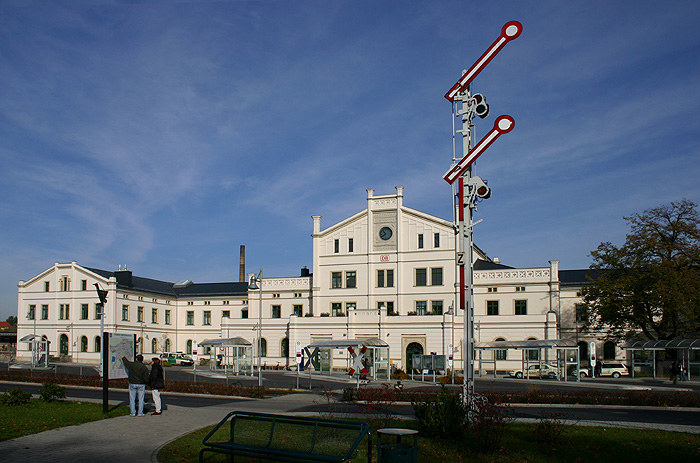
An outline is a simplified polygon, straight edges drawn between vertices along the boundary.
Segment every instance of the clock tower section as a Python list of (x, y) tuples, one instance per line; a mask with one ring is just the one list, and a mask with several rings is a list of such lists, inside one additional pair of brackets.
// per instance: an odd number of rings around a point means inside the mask
[(388, 195), (374, 196), (374, 189), (367, 189), (368, 213), (368, 243), (371, 243), (371, 253), (390, 253), (395, 254), (398, 249), (398, 244), (400, 236), (400, 231), (398, 227), (399, 220), (399, 216), (403, 201), (403, 187), (398, 186), (396, 195)]

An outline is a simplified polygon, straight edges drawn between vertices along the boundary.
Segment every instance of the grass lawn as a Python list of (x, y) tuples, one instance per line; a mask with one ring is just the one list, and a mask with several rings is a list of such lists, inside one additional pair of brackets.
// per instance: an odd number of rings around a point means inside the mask
[[(688, 434), (648, 430), (575, 426), (568, 426), (559, 443), (537, 441), (533, 424), (513, 423), (507, 432), (500, 450), (490, 455), (481, 454), (475, 451), (468, 440), (455, 441), (419, 438), (419, 462), (475, 462), (561, 462), (630, 463), (670, 461), (700, 461), (700, 436)], [(202, 439), (214, 426), (210, 426), (176, 440), (162, 448), (158, 455), (158, 462), (163, 463), (188, 462), (197, 461)], [(394, 421), (385, 427), (416, 428), (417, 421)], [(204, 459), (208, 462), (228, 461), (224, 455), (207, 453)], [(366, 463), (366, 441), (360, 447), (360, 454), (353, 461)], [(215, 436), (218, 440), (227, 440), (228, 427), (224, 426)], [(259, 461), (238, 456), (235, 462)], [(308, 442), (300, 439), (297, 448), (308, 446)], [(372, 451), (376, 462), (376, 433), (373, 432), (375, 447)], [(265, 436), (264, 428), (257, 433)], [(294, 443), (285, 442), (293, 448)]]
[(92, 421), (129, 414), (129, 408), (122, 406), (110, 408), (106, 415), (102, 413), (102, 403), (95, 403), (68, 401), (59, 401), (47, 402), (37, 399), (32, 399), (28, 404), (16, 406), (0, 406), (0, 441), (11, 439), (60, 427), (80, 424)]

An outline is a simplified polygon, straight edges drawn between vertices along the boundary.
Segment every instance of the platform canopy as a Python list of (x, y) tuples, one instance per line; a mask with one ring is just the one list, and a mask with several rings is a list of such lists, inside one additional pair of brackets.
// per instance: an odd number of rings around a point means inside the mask
[(237, 347), (252, 346), (251, 342), (241, 337), (234, 337), (232, 338), (219, 338), (207, 340), (202, 341), (198, 343), (198, 346), (209, 347)]
[(38, 341), (42, 341), (43, 339), (41, 336), (33, 334), (29, 334), (24, 336), (20, 339), (20, 342), (30, 342), (35, 340)]
[(475, 344), (475, 348), (484, 350), (491, 349), (527, 349), (550, 348), (577, 348), (575, 341), (556, 339), (551, 339), (549, 340), (530, 340), (508, 341), (500, 341), (480, 342)]
[(673, 340), (658, 340), (636, 341), (630, 342), (623, 346), (623, 349), (628, 350), (655, 350), (678, 349), (700, 349), (700, 339), (675, 339)]
[(336, 340), (325, 340), (313, 342), (307, 347), (332, 348), (343, 348), (364, 346), (371, 347), (389, 347), (388, 343), (378, 338), (374, 337), (375, 338), (358, 339)]

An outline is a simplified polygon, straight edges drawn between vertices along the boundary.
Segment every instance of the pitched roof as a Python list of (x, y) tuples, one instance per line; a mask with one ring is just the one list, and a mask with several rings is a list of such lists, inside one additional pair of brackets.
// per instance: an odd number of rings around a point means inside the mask
[[(118, 288), (160, 294), (175, 297), (203, 297), (226, 296), (243, 296), (247, 295), (247, 282), (241, 282), (201, 283), (194, 283), (185, 287), (173, 287), (175, 283), (141, 277), (133, 275), (130, 286), (118, 282)], [(86, 269), (91, 271), (106, 278), (116, 277), (115, 272), (86, 267)]]
[(474, 266), (474, 270), (492, 270), (509, 269), (513, 269), (513, 267), (508, 266), (501, 264), (496, 263), (492, 261), (488, 261), (481, 259), (476, 259)]
[(578, 286), (590, 284), (589, 277), (595, 280), (600, 276), (601, 272), (600, 270), (592, 269), (580, 269), (576, 270), (560, 270), (558, 276), (559, 276), (559, 280), (562, 286)]

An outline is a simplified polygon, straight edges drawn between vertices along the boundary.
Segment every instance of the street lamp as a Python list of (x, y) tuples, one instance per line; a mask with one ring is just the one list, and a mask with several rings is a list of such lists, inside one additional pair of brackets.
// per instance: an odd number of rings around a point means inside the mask
[(249, 281), (248, 290), (259, 290), (259, 295), (258, 326), (258, 340), (257, 344), (258, 358), (258, 386), (262, 386), (262, 354), (261, 350), (262, 344), (262, 281), (263, 271), (261, 268), (258, 275), (252, 274)]
[(102, 290), (98, 283), (94, 283), (100, 302), (99, 316), (100, 318), (100, 335), (102, 343), (101, 347), (103, 388), (103, 413), (108, 413), (108, 346), (108, 342), (104, 328), (104, 316), (107, 300), (108, 290)]

